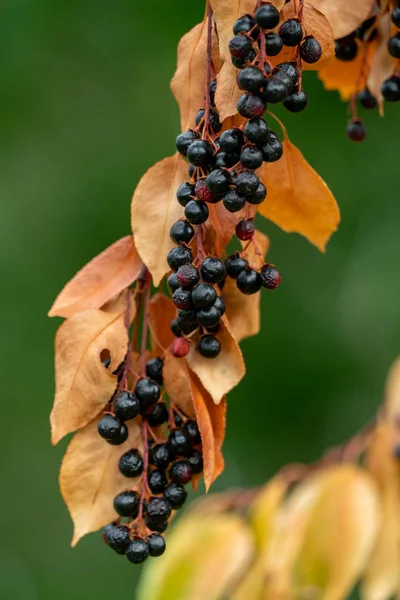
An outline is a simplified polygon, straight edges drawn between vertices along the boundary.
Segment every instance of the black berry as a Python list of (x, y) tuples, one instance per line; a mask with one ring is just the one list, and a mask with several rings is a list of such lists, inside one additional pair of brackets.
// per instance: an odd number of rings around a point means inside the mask
[(206, 180), (206, 185), (208, 189), (211, 193), (218, 194), (222, 194), (226, 192), (229, 188), (231, 180), (230, 175), (228, 171), (224, 169), (214, 169), (208, 176)]
[(204, 308), (208, 308), (213, 305), (217, 296), (216, 292), (212, 285), (208, 283), (201, 283), (195, 287), (192, 292), (192, 300), (196, 308), (200, 309)]
[[(217, 112), (213, 110), (210, 110), (209, 115), (209, 122), (214, 133), (218, 133), (221, 129), (222, 128), (222, 124), (220, 123), (219, 116)], [(205, 109), (202, 109), (198, 111), (198, 112), (195, 119), (196, 125), (200, 125), (200, 124), (204, 118), (205, 114)]]
[(147, 421), (151, 427), (155, 427), (167, 422), (168, 418), (168, 411), (164, 402), (160, 402), (151, 407), (151, 412), (147, 416)]
[(172, 294), (178, 289), (179, 285), (176, 273), (172, 273), (168, 278), (167, 283), (169, 289)]
[(263, 153), (263, 157), (265, 162), (274, 162), (278, 160), (282, 157), (283, 151), (283, 147), (281, 143), (274, 132), (270, 131), (267, 143), (263, 145), (261, 149)]
[(187, 335), (197, 329), (197, 325), (196, 312), (193, 310), (179, 310), (178, 313), (177, 320), (180, 331), (184, 334)]
[(156, 533), (152, 533), (147, 539), (148, 552), (150, 556), (155, 557), (159, 557), (164, 553), (166, 548), (166, 544), (164, 538), (160, 535)]
[(183, 486), (183, 485), (173, 482), (167, 485), (163, 493), (174, 510), (178, 509), (182, 507), (187, 498), (187, 492)]
[(139, 537), (135, 537), (129, 545), (126, 551), (126, 555), (129, 561), (135, 564), (139, 564), (145, 561), (149, 554), (147, 542)]
[(243, 148), (240, 155), (240, 161), (243, 166), (247, 169), (255, 170), (262, 166), (263, 160), (263, 154), (261, 150), (254, 145), (250, 145)]
[(124, 391), (119, 393), (115, 401), (114, 406), (114, 411), (116, 416), (123, 421), (129, 420), (135, 418), (140, 412), (140, 404), (138, 400), (132, 392)]
[(198, 138), (198, 134), (191, 130), (187, 130), (189, 131), (184, 132), (177, 136), (176, 141), (176, 148), (181, 154), (185, 156), (187, 155), (187, 151), (192, 142)]
[(171, 430), (168, 439), (168, 446), (170, 451), (173, 456), (186, 456), (190, 455), (191, 451), (191, 446), (190, 441), (184, 430), (180, 428), (175, 429)]
[(173, 301), (176, 307), (183, 310), (189, 310), (193, 308), (192, 296), (190, 290), (179, 287), (173, 294)]
[(150, 452), (149, 459), (150, 464), (154, 465), (159, 468), (164, 469), (168, 466), (171, 461), (171, 456), (170, 452), (169, 447), (166, 442), (161, 444), (158, 444), (153, 447)]
[(183, 288), (190, 289), (194, 287), (199, 281), (200, 277), (198, 269), (192, 265), (188, 264), (179, 268), (177, 272), (177, 279), (179, 283)]
[(291, 47), (298, 45), (301, 41), (303, 36), (303, 31), (301, 25), (297, 19), (289, 19), (281, 25), (279, 31), (279, 35), (281, 38), (284, 45)]
[(224, 264), (219, 258), (213, 257), (207, 257), (202, 263), (200, 269), (201, 275), (203, 280), (209, 283), (214, 284), (219, 282), (225, 277), (226, 273), (226, 269)]
[(223, 316), (226, 310), (226, 305), (223, 299), (219, 296), (217, 296), (214, 306), (220, 313), (222, 317), (222, 314)]
[(200, 309), (197, 313), (197, 320), (200, 325), (207, 327), (214, 326), (218, 324), (221, 317), (221, 313), (215, 305), (208, 308)]
[(234, 213), (240, 211), (245, 205), (247, 199), (243, 196), (239, 195), (236, 189), (232, 189), (224, 196), (223, 201), (224, 206), (229, 212)]
[(300, 112), (306, 108), (308, 100), (306, 93), (302, 90), (294, 93), (288, 96), (283, 102), (284, 107), (291, 112), (296, 113)]
[(183, 220), (179, 220), (171, 227), (170, 234), (171, 239), (177, 244), (185, 243), (188, 244), (193, 238), (195, 233), (193, 228), (191, 224), (187, 221), (182, 219)]
[(243, 144), (243, 133), (238, 129), (228, 129), (222, 133), (219, 139), (219, 144), (221, 149), (228, 153), (239, 153)]
[(158, 383), (151, 379), (147, 378), (142, 378), (138, 380), (135, 389), (135, 394), (140, 402), (141, 406), (146, 407), (156, 403), (160, 397), (160, 387)]
[(265, 4), (260, 6), (257, 10), (255, 14), (255, 20), (258, 25), (265, 29), (272, 29), (276, 27), (279, 23), (280, 19), (280, 15), (278, 10), (271, 4)]
[(102, 438), (108, 442), (113, 445), (118, 445), (122, 443), (127, 439), (127, 432), (125, 439), (123, 439), (127, 430), (126, 426), (122, 423), (120, 419), (115, 416), (109, 414), (105, 414), (101, 419), (98, 424), (98, 432)]
[(107, 544), (117, 553), (121, 555), (125, 553), (130, 543), (129, 530), (126, 526), (112, 526), (108, 528), (105, 536)]
[(167, 258), (167, 262), (169, 266), (173, 271), (178, 271), (179, 267), (185, 264), (193, 262), (193, 256), (191, 250), (185, 246), (181, 245), (171, 249), (168, 254)]
[(159, 521), (151, 519), (146, 515), (144, 520), (146, 525), (151, 531), (155, 531), (161, 533), (165, 531), (167, 529), (168, 525), (168, 520)]
[(235, 254), (230, 256), (226, 259), (225, 266), (226, 266), (227, 274), (231, 277), (235, 279), (237, 278), (240, 272), (248, 266), (248, 261), (239, 256), (239, 254)]
[(287, 83), (280, 78), (272, 75), (264, 89), (263, 95), (266, 100), (271, 103), (277, 103), (282, 101), (288, 96), (289, 90)]
[(187, 151), (187, 157), (192, 165), (199, 166), (204, 166), (210, 163), (212, 156), (212, 149), (209, 143), (203, 140), (195, 140), (189, 147)]
[(146, 376), (156, 381), (159, 385), (163, 385), (163, 377), (162, 373), (163, 369), (163, 360), (158, 357), (149, 360), (146, 365)]
[[(201, 438), (199, 428), (197, 422), (192, 420), (188, 420), (185, 425), (185, 430), (190, 440), (192, 445), (195, 446), (199, 445), (201, 442)], [(182, 483), (184, 482), (179, 482)]]
[(182, 184), (178, 187), (177, 194), (178, 203), (185, 207), (186, 205), (195, 195), (195, 186), (189, 183), (190, 182), (186, 182)]
[(263, 287), (270, 290), (277, 288), (279, 285), (281, 280), (281, 276), (279, 272), (274, 265), (269, 264), (265, 264), (262, 268), (260, 274)]
[(248, 268), (242, 270), (238, 276), (236, 280), (238, 289), (243, 293), (247, 295), (253, 294), (257, 292), (261, 289), (262, 282), (261, 277), (259, 273), (253, 269), (248, 267)]
[(251, 16), (251, 15), (246, 14), (248, 15), (244, 15), (235, 21), (233, 28), (233, 32), (235, 35), (241, 33), (247, 33), (251, 31), (254, 27), (255, 26), (255, 22)]
[(248, 58), (252, 50), (252, 44), (250, 40), (244, 35), (238, 34), (231, 39), (229, 43), (229, 50), (232, 57), (236, 57), (242, 59)]
[(253, 118), (247, 122), (245, 129), (245, 134), (249, 142), (253, 143), (257, 145), (262, 145), (267, 142), (268, 137), (269, 129), (267, 124), (264, 119), (260, 118)]
[(164, 471), (156, 469), (157, 470), (150, 470), (147, 477), (150, 490), (153, 494), (159, 494), (163, 493), (165, 486), (167, 482), (166, 477)]
[(215, 336), (211, 334), (207, 334), (202, 336), (199, 342), (198, 350), (201, 355), (206, 358), (214, 358), (218, 356), (220, 352), (221, 348), (221, 344)]
[[(215, 162), (215, 166), (221, 168), (230, 168), (239, 162), (239, 154), (229, 154), (223, 151), (219, 151), (216, 156)], [(218, 201), (221, 197), (217, 197)]]
[(346, 131), (348, 138), (353, 141), (360, 142), (364, 140), (366, 136), (366, 128), (363, 122), (359, 120), (355, 120), (347, 124)]
[(247, 241), (251, 239), (254, 235), (255, 231), (255, 227), (252, 221), (247, 219), (242, 219), (237, 225), (235, 230), (237, 238), (243, 241)]
[(131, 517), (135, 518), (138, 514), (140, 501), (138, 493), (130, 490), (126, 490), (117, 495), (114, 499), (114, 508), (117, 513), (121, 516), (126, 517)]
[(396, 102), (400, 101), (400, 77), (396, 76), (392, 76), (383, 82), (381, 88), (381, 92), (385, 100), (391, 102)]
[(191, 466), (188, 460), (183, 459), (177, 461), (171, 465), (169, 472), (169, 477), (173, 482), (181, 484), (187, 484), (192, 478), (193, 471)]
[(189, 455), (188, 461), (191, 465), (193, 474), (198, 474), (202, 472), (203, 470), (203, 460), (201, 452), (195, 450), (190, 456)]
[(389, 54), (394, 57), (396, 58), (400, 58), (400, 32), (397, 33), (389, 38), (387, 45)]
[(119, 460), (119, 470), (124, 476), (129, 477), (136, 477), (140, 475), (143, 471), (144, 465), (142, 457), (138, 450), (134, 449), (128, 451), (123, 454)]
[(185, 206), (185, 216), (188, 221), (193, 224), (199, 225), (204, 223), (208, 218), (209, 214), (209, 210), (206, 203), (203, 201), (198, 201), (192, 200)]
[(251, 171), (243, 171), (237, 176), (236, 183), (236, 188), (239, 194), (246, 196), (252, 195), (256, 191), (259, 184), (259, 179), (257, 175)]
[(279, 75), (284, 73), (290, 77), (292, 83), (292, 87), (297, 85), (298, 81), (298, 77), (297, 66), (295, 62), (283, 62), (278, 64), (275, 68), (273, 72), (274, 75)]
[(400, 28), (400, 5), (399, 5), (392, 10), (391, 17), (392, 23), (398, 28)]
[(258, 68), (254, 66), (248, 66), (243, 69), (238, 73), (237, 78), (237, 82), (239, 89), (250, 92), (255, 92), (265, 85), (265, 74)]
[(349, 37), (337, 40), (335, 40), (335, 54), (336, 58), (342, 61), (347, 62), (354, 60), (356, 58), (358, 51), (358, 47), (357, 43), (354, 38)]
[(303, 61), (310, 64), (316, 63), (320, 59), (322, 55), (322, 49), (320, 43), (312, 36), (307, 36), (304, 40), (300, 47), (300, 55)]
[(378, 103), (377, 98), (370, 92), (368, 88), (365, 88), (359, 93), (358, 98), (361, 106), (366, 109), (373, 109), (377, 107)]
[(169, 502), (165, 498), (161, 497), (151, 497), (148, 503), (147, 508), (147, 514), (149, 518), (154, 522), (162, 522), (168, 519), (171, 513), (171, 506)]
[(246, 118), (260, 117), (265, 112), (266, 106), (264, 101), (261, 96), (249, 94), (244, 94), (239, 100), (237, 105), (237, 109), (240, 115)]
[(256, 191), (252, 195), (247, 197), (247, 200), (250, 204), (257, 205), (261, 203), (265, 200), (267, 193), (267, 191), (265, 186), (261, 181), (258, 186)]
[(276, 56), (282, 50), (283, 44), (281, 37), (275, 33), (268, 33), (265, 37), (265, 42), (266, 52), (267, 56)]

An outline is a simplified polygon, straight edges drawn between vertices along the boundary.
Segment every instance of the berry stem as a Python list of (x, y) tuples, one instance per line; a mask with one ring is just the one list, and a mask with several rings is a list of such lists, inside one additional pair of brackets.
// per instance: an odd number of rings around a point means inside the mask
[(141, 362), (141, 374), (144, 375), (145, 373), (146, 359), (146, 350), (148, 334), (149, 326), (149, 307), (151, 287), (150, 282), (150, 276), (148, 272), (147, 273), (146, 280), (143, 292), (145, 294), (145, 298), (143, 310), (143, 318), (142, 333), (140, 354)]
[(207, 58), (206, 73), (205, 96), (204, 128), (203, 129), (202, 140), (206, 139), (210, 137), (209, 133), (211, 104), (210, 95), (211, 72), (212, 58), (212, 24), (213, 14), (210, 2), (209, 0), (207, 2)]
[(196, 234), (197, 242), (197, 257), (200, 265), (206, 254), (204, 248), (202, 234), (202, 225), (198, 225), (197, 228), (197, 236)]
[(128, 337), (127, 353), (124, 360), (123, 373), (119, 387), (122, 389), (127, 389), (128, 387), (129, 358), (131, 354), (132, 349), (132, 345), (130, 337), (130, 324), (131, 302), (131, 297), (130, 288), (126, 288), (126, 308), (124, 318), (124, 322)]

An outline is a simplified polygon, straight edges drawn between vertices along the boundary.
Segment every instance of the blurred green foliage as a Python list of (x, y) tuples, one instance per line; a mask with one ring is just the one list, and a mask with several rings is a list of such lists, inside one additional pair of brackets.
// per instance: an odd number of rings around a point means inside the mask
[[(46, 318), (46, 312), (63, 284), (89, 259), (128, 231), (130, 195), (145, 169), (172, 152), (179, 125), (178, 112), (167, 86), (175, 68), (176, 46), (181, 35), (202, 18), (203, 2), (182, 0), (143, 2), (124, 0), (90, 2), (86, 0), (3, 0), (0, 15), (0, 187), (2, 210), (0, 229), (2, 288), (2, 394), (5, 405), (3, 416), (1, 464), (2, 478), (0, 588), (0, 600), (100, 600), (112, 597), (133, 597), (139, 570), (104, 548), (99, 535), (88, 536), (74, 550), (70, 550), (71, 522), (58, 490), (57, 474), (67, 441), (52, 449), (49, 442), (48, 419), (53, 394), (53, 338), (59, 321)], [(229, 396), (228, 433), (225, 448), (227, 467), (214, 489), (262, 483), (286, 462), (313, 460), (328, 446), (343, 441), (372, 416), (382, 395), (386, 371), (399, 351), (399, 261), (400, 257), (397, 135), (400, 125), (398, 106), (388, 106), (385, 119), (368, 114), (368, 139), (362, 146), (349, 143), (344, 134), (346, 108), (335, 93), (326, 93), (313, 73), (304, 78), (310, 98), (309, 109), (302, 115), (283, 115), (290, 135), (335, 193), (342, 210), (343, 223), (324, 256), (297, 235), (286, 234), (261, 219), (260, 225), (272, 238), (271, 258), (285, 275), (281, 290), (263, 295), (262, 334), (242, 344), (248, 367), (247, 379)]]

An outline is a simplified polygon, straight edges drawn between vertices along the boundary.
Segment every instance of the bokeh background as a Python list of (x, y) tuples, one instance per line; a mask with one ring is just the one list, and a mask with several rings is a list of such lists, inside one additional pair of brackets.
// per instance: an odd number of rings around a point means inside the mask
[[(0, 159), (1, 362), (3, 411), (1, 432), (0, 563), (0, 600), (101, 600), (113, 597), (133, 598), (139, 570), (104, 548), (99, 535), (87, 536), (73, 551), (69, 546), (73, 526), (58, 491), (57, 474), (67, 439), (54, 449), (49, 444), (48, 418), (53, 396), (53, 338), (59, 321), (46, 318), (46, 312), (63, 284), (90, 258), (128, 232), (130, 195), (142, 174), (154, 162), (172, 153), (179, 125), (178, 112), (168, 88), (175, 66), (176, 45), (181, 35), (202, 18), (203, 0), (104, 1), (72, 0), (2, 0), (0, 11)], [(261, 484), (286, 462), (315, 460), (327, 446), (343, 441), (370, 419), (381, 399), (386, 371), (399, 352), (400, 224), (398, 137), (400, 114), (398, 107), (389, 105), (385, 119), (368, 113), (368, 138), (363, 145), (353, 145), (344, 135), (346, 108), (335, 93), (326, 93), (313, 74), (305, 76), (310, 108), (300, 116), (283, 115), (291, 136), (333, 190), (341, 207), (343, 222), (324, 256), (299, 236), (286, 234), (264, 220), (259, 225), (273, 240), (270, 256), (284, 274), (281, 290), (263, 295), (262, 334), (242, 344), (249, 371), (245, 380), (229, 397), (228, 431), (225, 449), (227, 468), (214, 489)]]

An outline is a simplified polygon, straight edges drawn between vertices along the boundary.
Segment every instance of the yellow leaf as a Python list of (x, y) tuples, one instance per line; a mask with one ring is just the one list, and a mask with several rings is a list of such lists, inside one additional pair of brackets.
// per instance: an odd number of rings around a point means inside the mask
[(323, 13), (327, 18), (333, 30), (335, 38), (341, 38), (350, 34), (370, 16), (374, 2), (374, 0), (320, 0), (310, 0), (314, 7)]
[(259, 213), (269, 219), (285, 231), (300, 233), (323, 252), (332, 233), (336, 230), (340, 220), (340, 213), (334, 197), (324, 181), (309, 164), (297, 147), (293, 144), (286, 138), (283, 143), (283, 156), (279, 161), (272, 163), (265, 163), (258, 173), (268, 190), (266, 201), (259, 206)]
[[(76, 314), (61, 325), (56, 335), (55, 350), (56, 391), (53, 409), (50, 417), (52, 432), (52, 443), (56, 444), (63, 436), (88, 424), (103, 408), (115, 390), (118, 380), (112, 373), (121, 362), (126, 354), (128, 342), (128, 336), (124, 321), (126, 312), (110, 313), (99, 310), (91, 309)], [(111, 363), (108, 369), (104, 367), (99, 355), (106, 349), (110, 352)]]
[(129, 286), (137, 279), (143, 265), (135, 247), (133, 237), (129, 235), (119, 240), (93, 259), (74, 276), (66, 285), (57, 297), (48, 314), (50, 317), (58, 316), (67, 318), (80, 311), (92, 308), (100, 308), (114, 296)]
[(121, 474), (118, 467), (118, 462), (123, 453), (133, 448), (138, 448), (140, 429), (135, 421), (128, 421), (129, 437), (123, 445), (115, 446), (106, 443), (98, 434), (97, 428), (99, 417), (89, 424), (75, 435), (69, 445), (63, 460), (60, 473), (60, 487), (63, 498), (68, 508), (74, 523), (74, 534), (72, 542), (72, 547), (86, 534), (95, 531), (113, 520), (118, 516), (113, 509), (113, 500), (116, 495), (127, 488), (131, 488), (136, 479), (128, 479)]
[(162, 278), (169, 269), (167, 262), (167, 254), (174, 245), (170, 237), (170, 228), (178, 220), (183, 217), (183, 207), (177, 202), (176, 195), (177, 188), (187, 179), (187, 164), (178, 153), (157, 163), (147, 171), (140, 181), (132, 198), (131, 213), (131, 223), (137, 249), (143, 261), (152, 275), (154, 285), (158, 286)]
[(262, 551), (269, 545), (271, 532), (274, 519), (287, 490), (287, 483), (281, 478), (277, 476), (265, 485), (257, 496), (251, 508), (250, 515), (250, 522), (256, 538), (257, 547)]
[(253, 551), (251, 534), (241, 519), (232, 514), (200, 514), (180, 521), (167, 538), (167, 552), (155, 561), (147, 561), (138, 591), (137, 600), (219, 600), (228, 594), (230, 588), (247, 568)]

